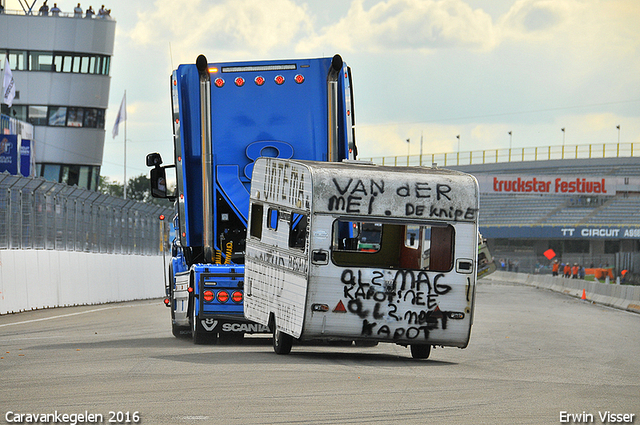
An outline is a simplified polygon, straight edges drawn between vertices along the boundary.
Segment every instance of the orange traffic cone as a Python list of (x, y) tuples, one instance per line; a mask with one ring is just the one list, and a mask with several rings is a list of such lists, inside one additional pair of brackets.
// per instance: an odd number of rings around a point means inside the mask
[(583, 291), (581, 298), (582, 300), (586, 300), (586, 291), (584, 288)]

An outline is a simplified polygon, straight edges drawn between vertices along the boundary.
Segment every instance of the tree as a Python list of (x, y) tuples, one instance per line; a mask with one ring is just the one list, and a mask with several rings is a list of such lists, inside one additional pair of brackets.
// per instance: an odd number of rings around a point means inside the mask
[(100, 176), (98, 188), (98, 191), (105, 194), (116, 197), (123, 197), (123, 193), (124, 189), (122, 184), (116, 181), (112, 181), (108, 180), (108, 178), (104, 176)]
[[(142, 174), (138, 176), (130, 178), (127, 185), (127, 199), (130, 199), (154, 204), (167, 207), (171, 207), (172, 203), (166, 199), (153, 198), (151, 195), (149, 178), (146, 175)], [(103, 176), (100, 176), (98, 191), (105, 194), (117, 197), (123, 197), (124, 191), (124, 187), (122, 183), (115, 181), (111, 181), (107, 178)], [(169, 193), (175, 190), (175, 187), (169, 187)]]

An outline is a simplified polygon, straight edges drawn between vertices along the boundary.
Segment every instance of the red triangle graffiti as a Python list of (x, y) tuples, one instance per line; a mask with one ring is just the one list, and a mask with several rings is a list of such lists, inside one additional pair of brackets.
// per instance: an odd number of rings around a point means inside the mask
[(438, 318), (442, 318), (443, 317), (443, 313), (442, 312), (439, 308), (439, 306), (436, 306), (436, 307), (431, 313), (430, 317)]
[(333, 310), (333, 312), (344, 313), (346, 313), (347, 312), (345, 307), (341, 299)]

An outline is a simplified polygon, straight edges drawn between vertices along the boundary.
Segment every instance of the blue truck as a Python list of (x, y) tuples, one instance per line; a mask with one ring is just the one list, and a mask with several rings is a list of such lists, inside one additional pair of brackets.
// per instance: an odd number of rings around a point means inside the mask
[[(205, 56), (200, 55), (194, 64), (182, 64), (171, 74), (171, 88), (174, 154), (174, 164), (165, 166), (159, 153), (150, 153), (145, 160), (149, 166), (152, 196), (174, 200), (176, 211), (173, 221), (176, 231), (168, 273), (165, 304), (171, 308), (172, 333), (177, 337), (190, 335), (195, 343), (214, 343), (219, 340), (236, 341), (246, 334), (268, 332), (269, 328), (246, 320), (243, 313), (245, 240), (249, 210), (249, 193), (254, 161), (260, 157), (325, 161), (339, 161), (357, 157), (351, 71), (339, 55), (328, 58), (218, 63), (209, 63)], [(175, 168), (176, 191), (167, 190), (167, 168)]]

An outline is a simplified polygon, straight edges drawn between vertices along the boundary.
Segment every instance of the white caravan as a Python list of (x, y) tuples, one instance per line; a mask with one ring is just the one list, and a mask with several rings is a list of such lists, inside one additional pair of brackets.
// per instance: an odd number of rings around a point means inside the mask
[(388, 342), (410, 347), (413, 358), (428, 358), (432, 346), (453, 346), (464, 348), (468, 345), (473, 318), (478, 248), (478, 185), (474, 176), (446, 169), (421, 167), (387, 167), (359, 161), (323, 162), (261, 158), (256, 161), (252, 176), (249, 221), (246, 247), (244, 312), (248, 319), (270, 327), (274, 335), (274, 350), (280, 354), (289, 354), (294, 340), (354, 341), (364, 345)]

